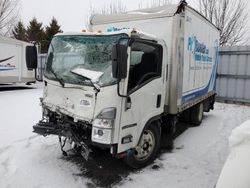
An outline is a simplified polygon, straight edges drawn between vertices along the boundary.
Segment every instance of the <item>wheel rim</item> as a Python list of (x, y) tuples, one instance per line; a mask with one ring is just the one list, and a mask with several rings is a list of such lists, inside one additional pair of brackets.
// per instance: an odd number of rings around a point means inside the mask
[(135, 148), (135, 153), (134, 155), (136, 159), (140, 161), (145, 160), (150, 157), (154, 149), (155, 145), (155, 137), (152, 131), (148, 130), (145, 130), (143, 133), (142, 137), (141, 137), (139, 145)]

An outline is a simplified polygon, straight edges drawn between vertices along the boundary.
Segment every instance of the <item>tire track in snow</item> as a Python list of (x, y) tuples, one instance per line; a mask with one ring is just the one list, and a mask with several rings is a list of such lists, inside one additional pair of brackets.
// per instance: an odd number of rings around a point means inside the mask
[(34, 136), (30, 136), (26, 141), (26, 143), (24, 147), (27, 148), (29, 148), (31, 146), (32, 142), (32, 140), (33, 140), (39, 136), (40, 135), (36, 135)]
[(34, 139), (40, 136), (38, 135), (35, 135), (31, 136), (27, 138), (17, 140), (12, 143), (18, 143), (23, 142), (29, 140), (29, 141)]
[[(28, 149), (31, 145), (33, 140), (39, 136), (37, 135), (33, 135), (35, 136), (31, 136), (25, 139), (21, 139), (13, 142), (8, 146), (1, 148), (0, 149), (0, 176), (1, 176), (0, 181), (1, 188), (2, 186), (2, 184), (7, 181), (6, 180), (12, 176), (18, 171), (18, 167), (13, 156), (21, 153), (23, 149)], [(4, 185), (4, 187), (8, 187), (8, 185)], [(1, 183), (1, 180), (2, 181), (4, 182)]]
[(0, 155), (8, 151), (11, 147), (12, 146), (5, 146), (7, 147), (0, 148)]
[(15, 166), (15, 164), (13, 160), (11, 160), (8, 156), (4, 161), (0, 163), (3, 169), (5, 169), (5, 173), (3, 175), (7, 177), (11, 176), (11, 175), (15, 174), (15, 173), (17, 169)]
[(0, 148), (0, 155), (1, 155), (7, 152), (14, 146), (17, 144), (22, 144), (20, 143), (26, 142), (25, 146), (23, 147), (27, 148), (32, 144), (31, 141), (36, 138), (40, 136), (38, 135), (33, 135), (35, 136), (31, 136), (25, 139), (22, 139), (15, 141), (11, 144), (2, 148)]

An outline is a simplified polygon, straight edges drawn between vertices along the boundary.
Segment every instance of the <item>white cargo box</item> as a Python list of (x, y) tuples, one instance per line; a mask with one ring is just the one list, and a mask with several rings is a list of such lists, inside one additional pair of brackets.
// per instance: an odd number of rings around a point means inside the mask
[(184, 4), (179, 5), (169, 5), (153, 8), (112, 15), (96, 15), (91, 18), (91, 25), (93, 30), (114, 31), (120, 30), (126, 28), (133, 28), (153, 35), (160, 39), (164, 40), (166, 44), (168, 53), (167, 63), (170, 70), (170, 74), (167, 79), (170, 81), (169, 86), (169, 96), (166, 96), (166, 100), (165, 104), (169, 113), (175, 114), (189, 107), (193, 103), (198, 100), (201, 100), (214, 94), (215, 92), (215, 83), (218, 60), (219, 30), (209, 21), (194, 9)]

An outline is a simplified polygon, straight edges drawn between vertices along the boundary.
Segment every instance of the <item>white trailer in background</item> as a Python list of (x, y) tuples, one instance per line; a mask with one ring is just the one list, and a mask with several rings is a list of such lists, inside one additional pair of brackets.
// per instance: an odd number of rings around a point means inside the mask
[(34, 46), (33, 44), (14, 39), (0, 36), (0, 84), (4, 84), (23, 83), (32, 83), (36, 81), (35, 76), (35, 72), (32, 68), (28, 68), (27, 66), (26, 59), (26, 47), (29, 46)]
[(215, 94), (215, 82), (218, 59), (218, 52), (219, 30), (204, 17), (184, 2), (180, 4), (135, 11), (113, 15), (96, 15), (91, 19), (92, 29), (97, 32), (65, 33), (56, 35), (52, 40), (48, 54), (48, 58), (45, 70), (45, 81), (44, 96), (41, 100), (43, 111), (43, 119), (33, 127), (35, 132), (45, 136), (50, 134), (59, 135), (62, 152), (64, 144), (61, 137), (67, 137), (80, 152), (86, 159), (92, 147), (109, 148), (112, 155), (118, 158), (123, 158), (131, 167), (138, 168), (146, 165), (154, 160), (161, 143), (167, 145), (175, 130), (176, 121), (179, 117), (188, 122), (198, 125), (202, 122), (203, 113), (213, 109)]

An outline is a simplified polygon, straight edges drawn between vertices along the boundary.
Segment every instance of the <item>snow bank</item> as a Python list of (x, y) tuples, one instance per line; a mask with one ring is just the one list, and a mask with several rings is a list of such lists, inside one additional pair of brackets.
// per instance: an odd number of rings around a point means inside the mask
[(250, 120), (248, 120), (243, 123), (232, 131), (232, 133), (229, 139), (229, 143), (230, 147), (231, 147), (230, 152), (219, 177), (216, 188), (249, 188), (250, 186), (250, 181), (249, 177), (250, 171), (250, 165), (249, 161), (250, 155)]
[(230, 147), (234, 147), (244, 142), (249, 141), (250, 141), (250, 120), (247, 120), (238, 127), (234, 128), (231, 135), (229, 139), (229, 145)]

